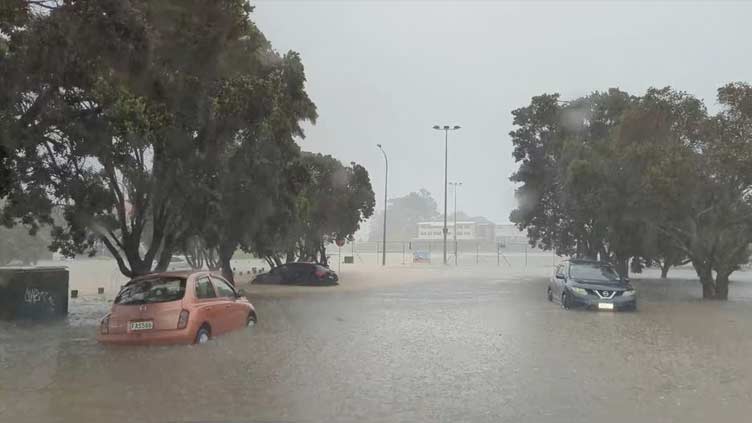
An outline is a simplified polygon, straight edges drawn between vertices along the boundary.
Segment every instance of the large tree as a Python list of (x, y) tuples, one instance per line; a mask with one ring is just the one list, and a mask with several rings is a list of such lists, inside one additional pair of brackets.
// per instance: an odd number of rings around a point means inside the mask
[[(389, 199), (387, 209), (387, 239), (393, 241), (409, 241), (417, 236), (417, 224), (422, 221), (429, 221), (437, 218), (439, 215), (436, 202), (428, 191), (424, 189), (420, 189), (419, 191), (410, 193), (404, 196)], [(381, 240), (383, 228), (383, 211), (379, 211), (371, 221), (369, 237), (370, 241), (376, 241)]]
[[(53, 247), (70, 256), (90, 250), (102, 241), (116, 259), (123, 274), (130, 276), (166, 268), (171, 256), (212, 209), (200, 204), (216, 204), (220, 196), (223, 162), (246, 142), (255, 142), (255, 134), (263, 124), (295, 136), (298, 119), (315, 119), (315, 110), (302, 89), (304, 75), (296, 54), (279, 56), (250, 20), (251, 9), (245, 1), (206, 2), (198, 0), (123, 1), (115, 0), (65, 2), (48, 13), (34, 15), (11, 40), (4, 66), (2, 86), (10, 88), (1, 105), (0, 143), (12, 152), (10, 161), (16, 174), (23, 177), (13, 184), (4, 213), (7, 222), (16, 217), (29, 224), (52, 223), (49, 212), (54, 204), (64, 209), (65, 224), (55, 226)], [(287, 102), (294, 102), (303, 113), (293, 114)]]
[(350, 166), (345, 166), (332, 156), (303, 152), (296, 168), (299, 175), (296, 179), (299, 191), (289, 208), (281, 209), (269, 217), (269, 230), (262, 234), (249, 245), (251, 251), (267, 259), (270, 265), (275, 266), (287, 261), (315, 261), (326, 265), (328, 261), (326, 251), (327, 244), (339, 239), (352, 239), (353, 234), (359, 229), (361, 222), (366, 220), (374, 213), (375, 199), (367, 170), (362, 166), (354, 163)]
[(510, 217), (521, 229), (527, 229), (532, 245), (548, 249), (555, 249), (557, 253), (593, 257), (599, 256), (616, 261), (622, 274), (626, 272), (626, 263), (636, 248), (633, 233), (636, 220), (630, 212), (629, 199), (634, 189), (630, 181), (634, 179), (632, 169), (614, 165), (614, 132), (620, 124), (622, 113), (635, 99), (621, 91), (613, 89), (603, 93), (596, 92), (588, 96), (565, 103), (558, 101), (558, 95), (545, 95), (534, 98), (530, 106), (514, 111), (515, 123), (519, 128), (510, 133), (515, 146), (514, 155), (520, 166), (510, 180), (523, 184), (516, 190), (519, 204)]
[(640, 257), (661, 262), (664, 277), (669, 266), (691, 260), (701, 281), (705, 298), (727, 299), (729, 275), (748, 259), (747, 245), (752, 241), (750, 233), (752, 226), (749, 190), (752, 183), (750, 168), (752, 153), (750, 116), (752, 91), (748, 85), (736, 83), (719, 89), (719, 103), (725, 108), (717, 116), (709, 116), (702, 102), (691, 96), (669, 88), (648, 90), (642, 97), (631, 97), (617, 90), (599, 93), (561, 105), (556, 94), (534, 97), (531, 105), (513, 112), (518, 129), (511, 133), (519, 168), (511, 179), (522, 184), (517, 191), (519, 205), (510, 218), (522, 229), (527, 229), (531, 243), (566, 254), (596, 256), (614, 262), (621, 273), (626, 274), (629, 257)]
[[(726, 300), (728, 296), (729, 276), (749, 259), (748, 247), (752, 239), (752, 205), (749, 193), (752, 186), (752, 174), (749, 170), (752, 163), (752, 139), (751, 110), (752, 90), (748, 85), (736, 83), (719, 88), (718, 100), (724, 109), (715, 116), (703, 116), (703, 109), (691, 97), (668, 90), (651, 94), (658, 94), (644, 106), (656, 116), (654, 133), (664, 133), (664, 143), (652, 143), (666, 150), (666, 154), (653, 154), (645, 159), (651, 166), (650, 172), (645, 175), (648, 196), (658, 213), (655, 219), (659, 224), (658, 229), (671, 239), (693, 264), (703, 288), (703, 297)], [(667, 115), (666, 110), (674, 111)]]

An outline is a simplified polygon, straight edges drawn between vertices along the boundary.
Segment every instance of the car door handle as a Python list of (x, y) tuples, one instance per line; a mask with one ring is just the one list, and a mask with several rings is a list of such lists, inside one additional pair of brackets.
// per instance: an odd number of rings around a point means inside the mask
[(226, 305), (225, 308), (227, 309), (231, 308), (231, 305)]

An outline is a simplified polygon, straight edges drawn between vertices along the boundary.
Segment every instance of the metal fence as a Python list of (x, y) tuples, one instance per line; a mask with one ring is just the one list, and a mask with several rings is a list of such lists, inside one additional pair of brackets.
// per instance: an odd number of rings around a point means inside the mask
[[(549, 265), (557, 263), (560, 259), (551, 252), (530, 248), (527, 244), (502, 245), (491, 242), (458, 242), (456, 246), (452, 240), (447, 245), (447, 264), (454, 265), (482, 265), (515, 266), (539, 265), (543, 263)], [(443, 241), (398, 241), (386, 243), (386, 265), (431, 264), (443, 264)], [(346, 244), (340, 248), (336, 247), (329, 247), (327, 253), (330, 258), (330, 262), (335, 263), (339, 260), (346, 264), (381, 264), (384, 255), (382, 242), (372, 242), (354, 241)]]

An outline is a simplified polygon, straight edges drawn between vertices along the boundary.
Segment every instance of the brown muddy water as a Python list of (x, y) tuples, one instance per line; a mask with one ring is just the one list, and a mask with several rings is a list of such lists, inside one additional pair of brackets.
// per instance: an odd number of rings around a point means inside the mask
[(54, 323), (0, 323), (0, 422), (264, 421), (305, 422), (467, 421), (492, 422), (744, 422), (752, 415), (752, 275), (742, 272), (735, 275), (730, 302), (701, 302), (698, 282), (679, 279), (694, 277), (689, 270), (675, 270), (669, 282), (651, 278), (635, 281), (640, 303), (636, 313), (566, 311), (545, 300), (546, 268), (375, 268), (343, 271), (342, 286), (322, 289), (294, 287), (251, 287), (251, 297), (261, 317), (256, 327), (217, 338), (204, 346), (147, 347), (103, 347), (94, 340), (98, 319), (109, 309), (108, 296), (87, 295), (72, 302), (69, 319)]

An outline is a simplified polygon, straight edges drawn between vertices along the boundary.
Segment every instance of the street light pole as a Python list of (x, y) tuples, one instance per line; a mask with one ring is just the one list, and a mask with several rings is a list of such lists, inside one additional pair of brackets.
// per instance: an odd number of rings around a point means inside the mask
[(382, 254), (382, 266), (385, 266), (386, 256), (386, 226), (387, 222), (386, 218), (387, 212), (387, 190), (388, 168), (388, 159), (386, 154), (383, 149), (381, 144), (377, 144), (377, 146), (381, 151), (384, 157), (385, 161), (385, 177), (384, 200), (384, 214), (383, 231)]
[(462, 186), (462, 182), (450, 182), (449, 184), (453, 186), (454, 204), (454, 221), (453, 225), (454, 245), (455, 265), (458, 266), (458, 252), (457, 229), (457, 190), (458, 186)]
[(451, 130), (459, 130), (461, 127), (457, 125), (453, 126), (445, 125), (442, 128), (438, 125), (434, 125), (432, 129), (445, 131), (445, 159), (444, 204), (444, 213), (443, 236), (443, 264), (447, 265), (447, 235), (448, 231), (447, 224), (447, 187), (448, 179), (447, 181), (448, 169), (448, 132)]

